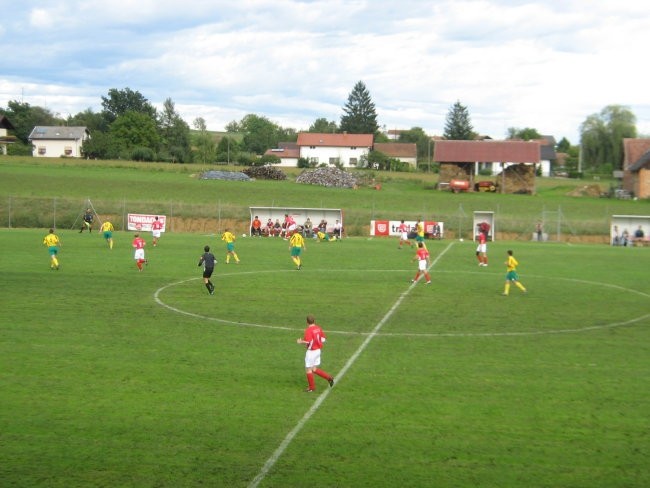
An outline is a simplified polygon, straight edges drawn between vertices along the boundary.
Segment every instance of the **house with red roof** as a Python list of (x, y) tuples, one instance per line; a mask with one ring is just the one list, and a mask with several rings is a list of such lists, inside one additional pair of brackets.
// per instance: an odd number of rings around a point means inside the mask
[(650, 138), (641, 139), (637, 138), (623, 138), (624, 153), (623, 168), (623, 189), (628, 191), (637, 198), (650, 198)]
[(387, 143), (375, 143), (373, 147), (374, 150), (380, 152), (389, 157), (411, 165), (415, 168), (417, 165), (417, 145), (414, 143), (404, 143), (391, 142)]
[(279, 157), (281, 161), (280, 166), (289, 166), (296, 167), (299, 158), (306, 158), (313, 166), (328, 165), (340, 165), (344, 167), (356, 167), (365, 160), (373, 146), (373, 134), (325, 133), (313, 133), (303, 132), (298, 134), (297, 142), (293, 145), (289, 143), (281, 143), (278, 148), (266, 150), (265, 155), (273, 154)]
[(7, 155), (7, 145), (15, 142), (17, 138), (15, 136), (7, 134), (9, 130), (15, 130), (14, 127), (6, 116), (0, 114), (0, 154)]

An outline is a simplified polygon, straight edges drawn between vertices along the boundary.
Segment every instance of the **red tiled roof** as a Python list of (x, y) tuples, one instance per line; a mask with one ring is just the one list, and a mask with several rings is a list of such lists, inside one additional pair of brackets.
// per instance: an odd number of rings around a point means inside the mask
[(296, 159), (300, 157), (300, 151), (298, 147), (287, 147), (283, 148), (277, 148), (269, 149), (263, 154), (268, 155), (274, 155), (280, 158), (296, 158)]
[(298, 134), (297, 143), (298, 146), (334, 147), (372, 147), (373, 143), (373, 134), (354, 134), (308, 133), (304, 132)]
[(374, 143), (374, 150), (378, 151), (390, 157), (417, 158), (417, 145), (414, 143)]
[(540, 163), (540, 144), (536, 141), (473, 141), (444, 140), (435, 142), (434, 149), (434, 161), (441, 162), (455, 163), (462, 162), (500, 162), (523, 163)]

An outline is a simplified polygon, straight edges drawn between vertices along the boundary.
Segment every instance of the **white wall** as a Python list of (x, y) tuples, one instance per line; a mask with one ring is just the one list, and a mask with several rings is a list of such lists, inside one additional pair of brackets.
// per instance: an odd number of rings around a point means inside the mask
[[(34, 157), (59, 157), (63, 155), (70, 157), (81, 157), (81, 149), (82, 141), (78, 140), (33, 140), (32, 143), (34, 145), (33, 154)], [(38, 149), (44, 147), (45, 147), (45, 154), (41, 154)], [(66, 148), (72, 149), (70, 154), (65, 154)]]
[(318, 147), (300, 146), (300, 156), (308, 159), (317, 158), (318, 162), (317, 165), (323, 164), (330, 164), (330, 158), (339, 158), (341, 164), (345, 167), (355, 167), (350, 165), (350, 158), (356, 158), (358, 166), (360, 164), (362, 158), (367, 157), (369, 150), (367, 147), (359, 147), (355, 148), (345, 147)]

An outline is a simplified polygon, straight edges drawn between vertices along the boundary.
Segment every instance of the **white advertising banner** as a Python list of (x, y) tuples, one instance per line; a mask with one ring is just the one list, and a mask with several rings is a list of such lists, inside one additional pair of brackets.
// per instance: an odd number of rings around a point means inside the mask
[(160, 230), (161, 232), (165, 232), (166, 228), (166, 215), (144, 214), (133, 214), (129, 213), (127, 216), (127, 230), (136, 231), (151, 231), (153, 222), (155, 222), (157, 217), (162, 226)]
[[(401, 221), (393, 220), (372, 220), (370, 226), (370, 236), (399, 236), (400, 234), (399, 228), (401, 224)], [(429, 238), (444, 238), (444, 222), (427, 221), (423, 221), (424, 226), (425, 236)], [(404, 221), (407, 227), (409, 232), (414, 232), (417, 222), (415, 221)]]

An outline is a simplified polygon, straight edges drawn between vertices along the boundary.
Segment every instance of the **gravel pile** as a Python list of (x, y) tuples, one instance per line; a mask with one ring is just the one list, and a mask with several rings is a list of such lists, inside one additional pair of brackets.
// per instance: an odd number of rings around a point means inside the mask
[(357, 182), (354, 176), (347, 172), (334, 167), (330, 167), (326, 168), (320, 168), (303, 172), (296, 180), (296, 182), (300, 183), (324, 186), (328, 187), (351, 188), (357, 186)]
[(211, 180), (217, 179), (221, 180), (242, 181), (250, 181), (251, 179), (249, 176), (241, 172), (237, 172), (214, 170), (203, 172), (198, 179)]
[(251, 178), (259, 179), (274, 180), (286, 180), (287, 178), (286, 174), (276, 167), (270, 166), (264, 165), (266, 166), (257, 166), (248, 168), (242, 171)]

